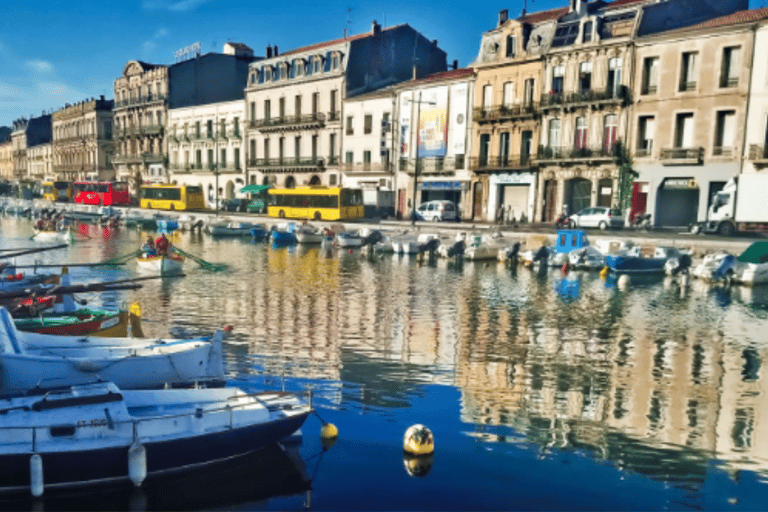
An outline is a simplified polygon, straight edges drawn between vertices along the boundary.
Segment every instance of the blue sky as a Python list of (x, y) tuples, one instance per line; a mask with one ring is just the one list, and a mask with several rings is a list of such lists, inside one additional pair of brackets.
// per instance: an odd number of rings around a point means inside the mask
[[(281, 52), (305, 45), (341, 37), (346, 25), (350, 34), (367, 32), (373, 19), (388, 26), (407, 22), (430, 39), (436, 39), (448, 55), (448, 62), (458, 59), (460, 67), (470, 64), (477, 54), (482, 33), (494, 27), (499, 9), (508, 8), (512, 17), (519, 15), (523, 5), (522, 0), (512, 4), (494, 0), (457, 1), (416, 0), (389, 2), (370, 0), (342, 0), (275, 2), (256, 2), (241, 0), (136, 0), (109, 2), (84, 0), (21, 2), (17, 0), (4, 0), (3, 14), (0, 18), (0, 126), (9, 126), (14, 119), (60, 108), (65, 103), (102, 95), (113, 98), (113, 83), (129, 60), (138, 59), (156, 63), (172, 64), (174, 50), (200, 40), (204, 52), (219, 51), (228, 40), (246, 43), (259, 55), (264, 55), (266, 44), (277, 45)], [(538, 11), (566, 5), (568, 0), (528, 0), (528, 11)], [(751, 0), (756, 8), (762, 0)]]

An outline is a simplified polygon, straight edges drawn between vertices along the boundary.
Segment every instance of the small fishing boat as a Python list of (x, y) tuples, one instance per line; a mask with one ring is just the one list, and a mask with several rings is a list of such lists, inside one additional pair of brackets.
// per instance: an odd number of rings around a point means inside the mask
[(707, 282), (720, 280), (726, 276), (728, 272), (734, 265), (736, 261), (736, 257), (729, 253), (724, 251), (717, 251), (717, 252), (706, 254), (700, 263), (694, 267), (691, 273), (693, 276)]
[(324, 231), (320, 228), (311, 224), (302, 224), (295, 231), (297, 242), (300, 244), (318, 244), (322, 242), (324, 237)]
[(251, 236), (251, 231), (256, 225), (251, 222), (247, 222), (227, 220), (218, 221), (210, 223), (207, 227), (209, 233), (213, 236)]
[(1, 393), (23, 392), (44, 385), (70, 385), (93, 381), (97, 378), (109, 380), (126, 389), (145, 389), (203, 381), (221, 381), (223, 377), (222, 344), (223, 334), (220, 330), (211, 338), (201, 338), (188, 340), (57, 336), (19, 331), (5, 308), (0, 308), (0, 382)]
[(335, 243), (337, 247), (344, 248), (350, 248), (361, 247), (363, 243), (363, 236), (359, 232), (355, 231), (345, 231), (336, 234), (335, 239)]
[(132, 336), (139, 338), (143, 337), (140, 321), (140, 306), (135, 302), (128, 310), (112, 310), (93, 308), (81, 308), (67, 312), (44, 312), (37, 315), (21, 318), (14, 318), (14, 324), (19, 331), (66, 336), (81, 336), (85, 335), (101, 337), (127, 337), (129, 333), (129, 325)]
[(65, 229), (47, 230), (34, 228), (34, 235), (32, 235), (32, 239), (39, 241), (59, 241), (71, 244), (74, 240), (74, 236), (71, 229)]
[(475, 235), (471, 237), (469, 243), (466, 247), (464, 254), (464, 258), (468, 260), (498, 260), (500, 251), (504, 251), (511, 245), (511, 241), (498, 234), (499, 233), (491, 234)]
[(183, 269), (183, 265), (185, 261), (185, 257), (179, 254), (174, 253), (170, 255), (143, 255), (136, 258), (137, 266), (139, 270), (155, 273), (168, 274), (180, 273)]
[(655, 250), (653, 256), (649, 258), (624, 254), (610, 255), (606, 256), (606, 264), (613, 272), (623, 274), (665, 274), (665, 263), (671, 258), (678, 258), (682, 254), (677, 248), (666, 246), (658, 246)]
[(30, 493), (38, 497), (48, 490), (130, 482), (137, 486), (146, 480), (181, 471), (187, 471), (249, 455), (280, 441), (298, 430), (311, 412), (311, 407), (294, 394), (279, 392), (247, 393), (238, 388), (192, 389), (169, 389), (149, 391), (126, 390), (108, 381), (38, 391), (29, 395), (0, 398), (0, 413), (3, 417), (0, 433), (0, 494)]
[(738, 256), (737, 260), (733, 267), (733, 273), (732, 278), (734, 282), (750, 286), (759, 284), (768, 283), (768, 242), (764, 241), (758, 241), (750, 245), (742, 254)]
[(255, 224), (251, 229), (250, 233), (252, 237), (255, 241), (261, 241), (265, 239), (269, 235), (269, 231), (264, 224)]
[(289, 223), (287, 224), (282, 224), (274, 226), (272, 228), (270, 237), (273, 244), (278, 245), (292, 245), (297, 243), (298, 241), (296, 234), (295, 223)]

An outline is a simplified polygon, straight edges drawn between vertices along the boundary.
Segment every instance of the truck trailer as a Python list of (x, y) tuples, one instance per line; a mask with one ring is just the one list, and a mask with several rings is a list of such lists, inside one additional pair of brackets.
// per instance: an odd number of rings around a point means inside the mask
[(696, 233), (701, 232), (718, 234), (722, 236), (731, 236), (738, 232), (761, 232), (768, 231), (768, 174), (742, 174), (730, 179), (721, 191), (717, 193), (707, 213), (706, 222), (691, 225), (691, 232)]

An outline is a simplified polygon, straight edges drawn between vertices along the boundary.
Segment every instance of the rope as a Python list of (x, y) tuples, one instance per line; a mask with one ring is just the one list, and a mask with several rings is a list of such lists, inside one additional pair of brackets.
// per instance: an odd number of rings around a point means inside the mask
[(192, 254), (177, 247), (174, 247), (174, 250), (180, 254), (194, 261), (201, 267), (207, 270), (214, 271), (222, 271), (228, 267), (224, 264), (216, 264), (208, 262), (199, 257)]

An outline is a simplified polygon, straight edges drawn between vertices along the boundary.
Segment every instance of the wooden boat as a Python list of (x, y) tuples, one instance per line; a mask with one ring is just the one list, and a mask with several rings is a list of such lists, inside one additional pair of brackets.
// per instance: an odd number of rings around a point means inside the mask
[(141, 256), (136, 258), (138, 268), (144, 271), (163, 274), (170, 274), (182, 272), (185, 257), (178, 254), (173, 254), (169, 256), (154, 255), (156, 256)]
[(0, 410), (3, 420), (0, 430), (0, 494), (29, 493), (38, 497), (48, 490), (85, 486), (133, 482), (137, 487), (145, 480), (176, 472), (195, 469), (245, 456), (278, 442), (298, 430), (311, 412), (310, 406), (294, 394), (275, 392), (248, 394), (238, 388), (194, 389), (169, 389), (149, 391), (124, 390), (109, 381), (61, 388), (41, 390), (33, 394), (0, 399)]
[(325, 235), (323, 230), (316, 226), (309, 224), (304, 224), (295, 230), (296, 239), (299, 244), (317, 244), (322, 243)]
[(55, 335), (74, 336), (80, 336), (85, 335), (101, 337), (128, 337), (130, 328), (131, 336), (138, 338), (143, 337), (140, 321), (140, 306), (135, 302), (128, 310), (111, 310), (88, 308), (82, 308), (67, 312), (45, 312), (35, 316), (24, 318), (14, 318), (14, 323), (17, 329), (21, 331)]
[(58, 336), (25, 332), (17, 330), (9, 313), (5, 308), (0, 308), (0, 391), (4, 393), (25, 391), (44, 385), (69, 385), (93, 381), (98, 378), (112, 381), (125, 389), (142, 389), (184, 384), (200, 381), (221, 381), (223, 377), (222, 344), (223, 333), (218, 330), (212, 339), (172, 340), (155, 340), (144, 338), (118, 338)]
[(42, 230), (34, 227), (35, 234), (31, 237), (37, 241), (61, 241), (67, 243), (72, 243), (74, 240), (74, 236), (71, 229), (61, 230)]

